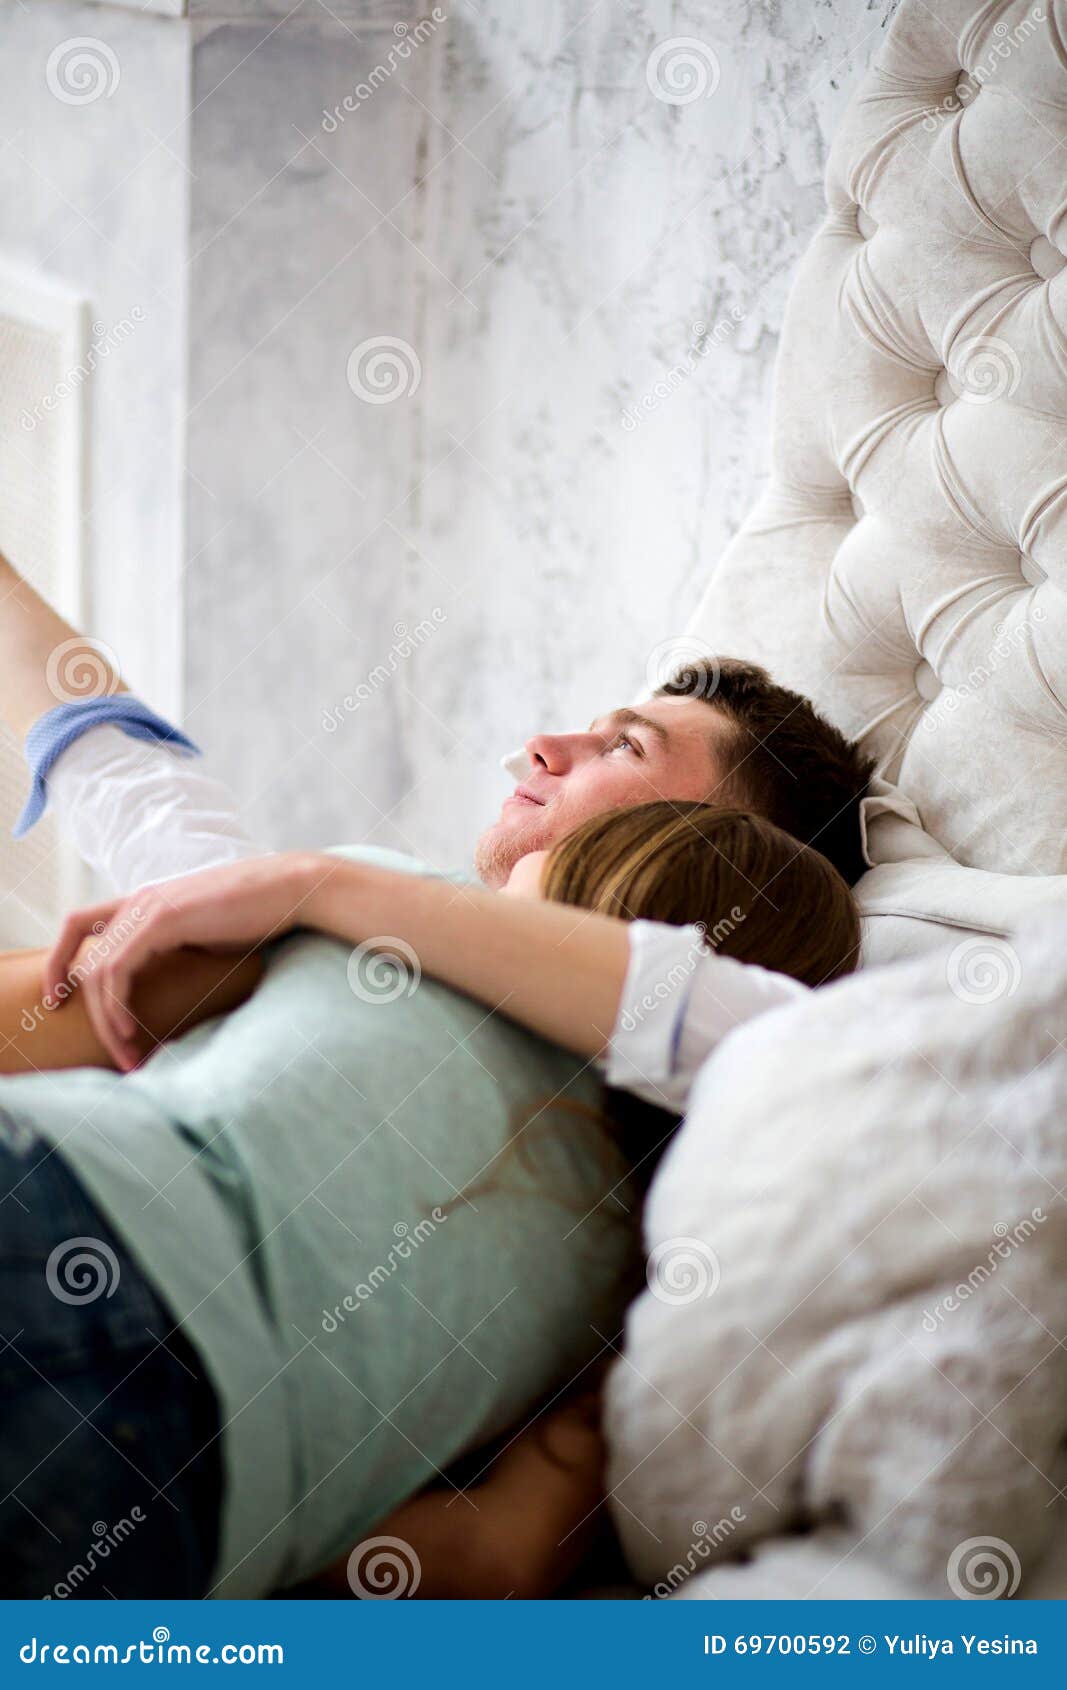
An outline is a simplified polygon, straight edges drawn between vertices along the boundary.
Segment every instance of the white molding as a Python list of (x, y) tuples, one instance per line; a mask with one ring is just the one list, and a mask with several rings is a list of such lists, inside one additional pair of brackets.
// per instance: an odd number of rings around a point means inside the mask
[(89, 0), (92, 5), (117, 7), (133, 11), (179, 18), (186, 15), (186, 0)]
[[(62, 437), (63, 458), (61, 488), (63, 498), (62, 531), (67, 537), (54, 596), (58, 611), (77, 626), (84, 620), (86, 611), (84, 529), (87, 482), (88, 400), (89, 380), (82, 381), (64, 401), (64, 414), (69, 420)], [(88, 352), (89, 304), (82, 294), (38, 273), (0, 262), (0, 315), (13, 318), (60, 337), (64, 370), (75, 371), (84, 365)]]
[[(88, 606), (86, 528), (88, 490), (89, 408), (90, 374), (62, 399), (57, 495), (59, 503), (58, 529), (63, 543), (47, 596), (59, 613), (77, 628), (85, 625)], [(90, 347), (90, 304), (83, 294), (50, 277), (0, 261), (0, 316), (55, 335), (59, 345), (62, 370), (72, 372), (86, 368)], [(12, 910), (5, 895), (5, 941), (39, 945), (41, 921), (55, 920), (87, 898), (89, 882), (83, 865), (72, 847), (61, 839), (55, 846), (58, 908), (33, 910), (15, 895)]]
[(403, 0), (89, 0), (89, 3), (104, 9), (111, 7), (147, 14), (204, 21), (264, 20), (275, 21), (289, 19), (305, 23), (317, 21), (325, 25), (338, 20), (348, 21), (368, 29), (387, 27), (398, 21), (413, 22), (429, 8)]

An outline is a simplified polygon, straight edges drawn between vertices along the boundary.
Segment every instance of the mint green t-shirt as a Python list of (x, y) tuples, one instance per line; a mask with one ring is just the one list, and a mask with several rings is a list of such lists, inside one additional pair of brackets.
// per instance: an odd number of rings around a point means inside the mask
[[(308, 1577), (371, 1532), (382, 1517), (466, 1452), (498, 1435), (575, 1376), (617, 1330), (637, 1265), (636, 1197), (626, 1168), (595, 1117), (601, 1090), (591, 1067), (461, 994), (322, 936), (301, 932), (269, 947), (265, 977), (247, 1004), (166, 1046), (130, 1077), (90, 1069), (0, 1079), (0, 1104), (53, 1143), (95, 1199), (199, 1354), (220, 1400), (225, 1493), (214, 1595), (257, 1596)], [(418, 871), (411, 859), (363, 848), (343, 854)]]

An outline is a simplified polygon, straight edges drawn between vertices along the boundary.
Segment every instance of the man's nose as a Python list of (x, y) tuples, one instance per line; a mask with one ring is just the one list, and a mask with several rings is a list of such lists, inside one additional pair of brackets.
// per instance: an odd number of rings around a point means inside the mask
[(561, 735), (537, 735), (526, 742), (526, 751), (532, 767), (556, 776), (567, 774), (578, 764), (586, 760), (596, 750), (596, 736), (589, 734), (565, 734)]

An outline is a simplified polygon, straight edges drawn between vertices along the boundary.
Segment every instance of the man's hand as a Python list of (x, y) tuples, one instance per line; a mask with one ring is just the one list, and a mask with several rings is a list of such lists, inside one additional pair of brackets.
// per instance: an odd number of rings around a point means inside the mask
[(95, 1032), (119, 1068), (128, 1072), (139, 1060), (141, 1029), (129, 1006), (135, 980), (151, 959), (189, 946), (221, 951), (245, 952), (300, 925), (303, 906), (317, 886), (335, 870), (338, 860), (325, 855), (293, 852), (258, 858), (197, 872), (70, 914), (45, 964), (44, 985), (45, 1002), (65, 1001), (75, 985), (81, 990)]

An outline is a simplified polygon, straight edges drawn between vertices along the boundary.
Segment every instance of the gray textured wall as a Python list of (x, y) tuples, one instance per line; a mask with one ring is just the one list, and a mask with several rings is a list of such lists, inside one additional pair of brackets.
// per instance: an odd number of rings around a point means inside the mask
[[(431, 27), (394, 0), (303, 6), (286, 22), (274, 0), (196, 0), (183, 22), (110, 5), (0, 1), (0, 35), (13, 59), (1, 166), (11, 188), (3, 251), (82, 287), (100, 317), (140, 302), (147, 325), (100, 378), (94, 395), (92, 572), (95, 631), (119, 649), (134, 681), (167, 709), (181, 696), (189, 725), (244, 797), (254, 825), (277, 844), (368, 837), (457, 865), (507, 789), (497, 758), (537, 728), (569, 726), (641, 687), (651, 652), (682, 632), (708, 573), (763, 481), (775, 342), (791, 271), (821, 214), (823, 162), (839, 113), (882, 38), (892, 0), (672, 0), (444, 0)], [(86, 34), (106, 40), (121, 63), (121, 81), (90, 103), (57, 101), (44, 79), (53, 44)], [(386, 338), (385, 363), (359, 365), (354, 349)]]

